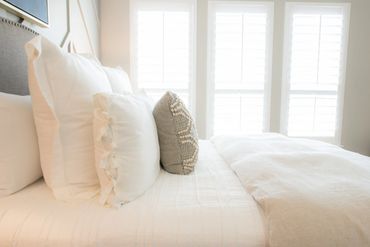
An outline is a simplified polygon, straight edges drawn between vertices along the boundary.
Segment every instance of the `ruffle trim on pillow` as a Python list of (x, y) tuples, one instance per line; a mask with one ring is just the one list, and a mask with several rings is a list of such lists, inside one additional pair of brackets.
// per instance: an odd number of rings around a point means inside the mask
[(113, 132), (112, 125), (114, 121), (108, 112), (100, 112), (99, 116), (100, 115), (102, 123), (102, 127), (98, 136), (97, 137), (97, 141), (101, 143), (102, 148), (103, 148), (99, 165), (99, 168), (103, 170), (108, 180), (109, 184), (102, 189), (100, 199), (100, 203), (106, 206), (118, 206), (123, 205), (120, 203), (112, 205), (114, 200), (115, 194), (115, 188), (117, 187), (118, 171), (119, 164), (117, 162), (117, 156), (115, 152), (116, 148), (116, 145), (113, 140)]

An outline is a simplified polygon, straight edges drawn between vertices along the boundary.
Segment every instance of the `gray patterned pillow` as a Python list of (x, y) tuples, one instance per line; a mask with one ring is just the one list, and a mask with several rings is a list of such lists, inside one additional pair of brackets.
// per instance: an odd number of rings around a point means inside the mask
[(192, 117), (179, 97), (175, 94), (171, 92), (167, 92), (159, 101), (154, 108), (153, 113), (156, 122), (160, 147), (160, 155), (161, 163), (165, 170), (171, 173), (178, 174), (188, 174), (193, 171), (195, 165), (198, 159), (198, 139), (196, 129)]

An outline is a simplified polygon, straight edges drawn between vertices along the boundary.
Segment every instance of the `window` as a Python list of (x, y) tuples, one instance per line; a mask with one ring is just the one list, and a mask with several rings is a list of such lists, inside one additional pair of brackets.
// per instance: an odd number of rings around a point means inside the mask
[(132, 63), (131, 72), (133, 81), (138, 88), (144, 89), (156, 102), (167, 90), (171, 90), (178, 94), (189, 107), (190, 105), (190, 90), (192, 89), (194, 78), (194, 36), (194, 3), (190, 0), (155, 1), (145, 0), (136, 0), (131, 2), (131, 33)]
[(348, 17), (349, 4), (316, 4), (288, 3), (286, 8), (285, 41), (285, 56), (284, 82), (282, 112), (282, 131), (290, 136), (317, 137), (334, 142), (338, 142), (340, 126), (340, 121), (343, 87), (343, 79), (345, 71), (345, 63)]
[[(130, 21), (131, 77), (135, 87), (144, 89), (155, 101), (161, 97), (165, 91), (172, 90), (182, 98), (193, 114), (197, 114), (196, 124), (201, 138), (208, 138), (213, 135), (234, 133), (257, 134), (270, 130), (270, 115), (273, 129), (280, 129), (281, 133), (294, 137), (310, 137), (338, 144), (340, 139), (347, 42), (350, 3), (325, 3), (273, 1), (173, 0), (130, 0)], [(275, 53), (276, 64), (272, 65), (274, 2), (279, 12), (277, 26), (285, 19), (284, 34), (284, 49)], [(281, 95), (280, 114), (276, 112), (270, 112), (272, 103), (277, 104)], [(280, 49), (280, 36), (276, 34), (275, 49)], [(283, 77), (272, 80), (273, 65), (275, 74)], [(271, 102), (271, 84), (274, 83), (273, 98)], [(285, 5), (285, 12), (279, 7)], [(284, 62), (280, 70), (280, 60)]]
[(209, 74), (211, 85), (211, 107), (213, 114), (213, 134), (218, 134), (234, 132), (257, 133), (268, 130), (269, 120), (269, 109), (272, 33), (273, 3), (223, 2), (210, 2), (209, 11)]

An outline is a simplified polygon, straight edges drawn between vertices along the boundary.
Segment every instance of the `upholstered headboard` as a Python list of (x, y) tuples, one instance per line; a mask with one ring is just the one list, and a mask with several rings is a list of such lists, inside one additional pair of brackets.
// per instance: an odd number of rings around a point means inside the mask
[(0, 17), (0, 92), (22, 95), (28, 95), (29, 93), (28, 86), (27, 59), (24, 47), (25, 43), (27, 42), (37, 35), (37, 33), (27, 27), (16, 22), (11, 21), (4, 18)]

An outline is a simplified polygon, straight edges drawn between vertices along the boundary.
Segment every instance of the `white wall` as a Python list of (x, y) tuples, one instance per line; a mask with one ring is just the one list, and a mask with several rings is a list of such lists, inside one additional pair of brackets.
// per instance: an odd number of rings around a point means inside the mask
[(347, 148), (370, 156), (370, 26), (370, 0), (352, 0), (351, 15), (351, 21), (349, 33), (349, 41), (347, 67), (346, 85), (345, 87), (343, 121), (342, 144)]
[(108, 66), (120, 66), (124, 69), (129, 73), (130, 71), (130, 45), (129, 47), (130, 39), (129, 34), (130, 30), (129, 25), (129, 0), (103, 0), (100, 2), (101, 24), (101, 59), (104, 64)]
[[(342, 132), (342, 145), (347, 149), (365, 154), (370, 156), (370, 30), (369, 26), (370, 22), (370, 0), (318, 0), (314, 1), (310, 0), (306, 0), (308, 2), (351, 2), (351, 20), (349, 30), (349, 35), (347, 69), (345, 87)], [(102, 62), (108, 65), (113, 66), (119, 65), (129, 72), (130, 71), (129, 0), (103, 0), (101, 3), (101, 42)], [(275, 5), (274, 22), (274, 42), (272, 76), (271, 109), (272, 114), (270, 122), (271, 130), (277, 132), (280, 130), (280, 110), (283, 51), (284, 25), (284, 6), (285, 0), (274, 0)], [(206, 56), (204, 47), (207, 41), (202, 38), (197, 41), (198, 51), (202, 51), (197, 54), (197, 63), (203, 65), (197, 67), (197, 102), (202, 102), (201, 112), (197, 112), (196, 117), (198, 130), (200, 137), (205, 137), (205, 116), (204, 112), (207, 108), (204, 101), (204, 96), (200, 97), (199, 91), (204, 95), (206, 88), (205, 84), (206, 78), (206, 66), (202, 62), (206, 61)], [(198, 13), (197, 17), (198, 21), (198, 36), (204, 34), (207, 21), (207, 16), (203, 16)], [(204, 12), (207, 8), (207, 0), (198, 0), (198, 10)], [(292, 0), (291, 1), (304, 2), (305, 0)]]
[[(49, 0), (49, 6), (50, 28), (43, 28), (25, 21), (24, 24), (30, 27), (54, 42), (60, 45), (66, 37), (68, 41), (65, 46), (67, 49), (67, 43), (72, 42), (74, 47), (77, 52), (86, 53), (94, 53), (99, 56), (100, 40), (99, 4), (99, 0)], [(13, 20), (18, 20), (18, 18), (13, 14), (6, 11), (0, 7), (0, 16)], [(69, 16), (70, 25), (68, 25), (68, 18)]]

